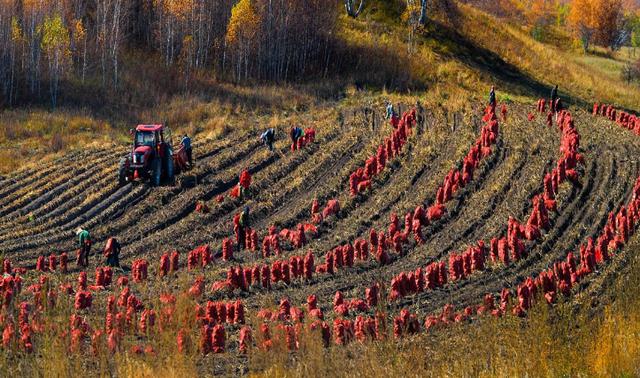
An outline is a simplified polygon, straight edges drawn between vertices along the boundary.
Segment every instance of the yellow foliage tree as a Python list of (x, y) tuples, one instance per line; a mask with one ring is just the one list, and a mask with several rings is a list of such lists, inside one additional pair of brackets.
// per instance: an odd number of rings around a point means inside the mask
[(243, 68), (245, 79), (248, 75), (249, 57), (250, 51), (257, 39), (256, 37), (260, 26), (260, 16), (252, 0), (240, 0), (232, 9), (231, 16), (229, 21), (225, 38), (228, 46), (232, 47), (232, 51), (235, 58), (235, 67), (234, 71), (237, 79), (241, 79)]
[(242, 43), (252, 39), (257, 33), (260, 22), (260, 18), (253, 4), (253, 0), (240, 0), (232, 9), (231, 16), (227, 28), (226, 39), (228, 44), (232, 45), (238, 42)]
[(39, 31), (42, 37), (41, 46), (46, 55), (49, 65), (50, 90), (51, 94), (52, 106), (55, 107), (57, 102), (57, 97), (59, 82), (61, 77), (64, 73), (70, 53), (70, 41), (69, 32), (65, 26), (61, 16), (59, 14), (54, 16), (45, 18), (43, 24), (39, 27)]
[(167, 0), (163, 2), (166, 11), (171, 15), (175, 17), (180, 20), (186, 19), (189, 15), (194, 6), (193, 0)]

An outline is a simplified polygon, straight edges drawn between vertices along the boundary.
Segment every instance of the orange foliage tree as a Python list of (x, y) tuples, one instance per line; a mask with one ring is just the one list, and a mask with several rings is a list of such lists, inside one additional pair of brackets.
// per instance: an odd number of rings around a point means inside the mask
[(585, 53), (593, 41), (607, 47), (611, 47), (615, 44), (621, 29), (621, 22), (623, 15), (623, 5), (622, 0), (573, 0), (571, 4), (571, 8), (568, 19), (570, 26), (577, 37), (581, 40)]

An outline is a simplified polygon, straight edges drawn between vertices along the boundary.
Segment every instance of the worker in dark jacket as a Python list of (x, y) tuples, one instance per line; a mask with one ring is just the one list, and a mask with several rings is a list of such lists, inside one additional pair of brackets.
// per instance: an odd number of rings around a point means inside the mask
[(185, 149), (185, 151), (187, 155), (188, 161), (190, 166), (192, 166), (192, 150), (191, 141), (190, 137), (186, 134), (182, 137), (181, 143)]
[(490, 92), (489, 95), (489, 104), (495, 112), (495, 108), (497, 103), (496, 99), (495, 90), (494, 86), (491, 86)]
[(290, 136), (292, 143), (292, 150), (297, 150), (298, 140), (299, 139), (304, 136), (304, 131), (299, 127), (295, 126), (291, 128), (290, 132)]
[(551, 109), (554, 113), (560, 110), (556, 109), (556, 101), (558, 98), (558, 85), (555, 85), (553, 89), (551, 91), (551, 96), (550, 94), (551, 100)]
[(273, 144), (275, 140), (275, 129), (271, 128), (268, 128), (261, 136), (261, 141), (268, 147), (270, 151), (273, 151)]
[(76, 231), (76, 235), (78, 238), (78, 243), (79, 247), (77, 264), (81, 267), (86, 267), (89, 265), (88, 258), (90, 254), (91, 246), (92, 243), (90, 233), (86, 230), (79, 227)]
[(112, 237), (108, 239), (107, 243), (104, 250), (104, 255), (106, 259), (106, 265), (113, 267), (120, 267), (119, 260), (119, 256), (121, 249), (121, 247), (117, 239)]

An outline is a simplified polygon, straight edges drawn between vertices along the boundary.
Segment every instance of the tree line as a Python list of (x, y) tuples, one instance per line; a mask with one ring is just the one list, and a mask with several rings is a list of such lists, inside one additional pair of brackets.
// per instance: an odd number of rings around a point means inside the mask
[[(330, 71), (343, 72), (363, 60), (342, 51), (337, 27), (339, 14), (354, 18), (386, 1), (404, 9), (400, 22), (406, 23), (410, 30), (407, 46), (411, 54), (415, 34), (418, 28), (427, 24), (427, 15), (450, 0), (101, 0), (0, 0), (0, 108), (49, 97), (53, 107), (57, 104), (60, 85), (72, 83), (93, 88), (122, 90), (123, 58), (136, 51), (135, 59), (143, 59), (168, 68), (179, 75), (186, 89), (195, 75), (202, 74), (236, 82), (255, 80), (279, 82), (327, 76)], [(568, 2), (557, 0), (461, 0), (471, 3), (499, 16), (522, 20), (524, 24), (533, 25), (532, 32), (538, 33), (551, 24), (569, 28), (586, 51), (593, 42), (615, 49), (623, 45), (640, 45), (640, 19), (638, 11), (627, 9), (622, 0), (572, 0)]]
[(325, 72), (331, 59), (331, 49), (337, 17), (343, 3), (338, 0), (0, 0), (0, 105), (13, 105), (29, 99), (48, 96), (55, 107), (61, 81), (90, 82), (104, 88), (118, 88), (121, 84), (123, 54), (135, 50), (143, 51), (149, 59), (157, 60), (157, 64), (177, 68), (186, 82), (197, 72), (204, 70), (237, 81), (250, 79), (283, 81), (295, 79), (310, 72)]

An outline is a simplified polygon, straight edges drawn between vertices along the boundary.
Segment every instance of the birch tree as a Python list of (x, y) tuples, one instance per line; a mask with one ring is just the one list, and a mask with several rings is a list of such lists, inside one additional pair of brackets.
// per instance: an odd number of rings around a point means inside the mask
[(50, 85), (51, 104), (54, 109), (57, 105), (57, 101), (60, 79), (64, 74), (70, 53), (69, 48), (69, 34), (63, 23), (62, 19), (60, 15), (46, 18), (39, 31), (42, 36), (42, 49), (45, 53), (48, 64), (48, 73)]

